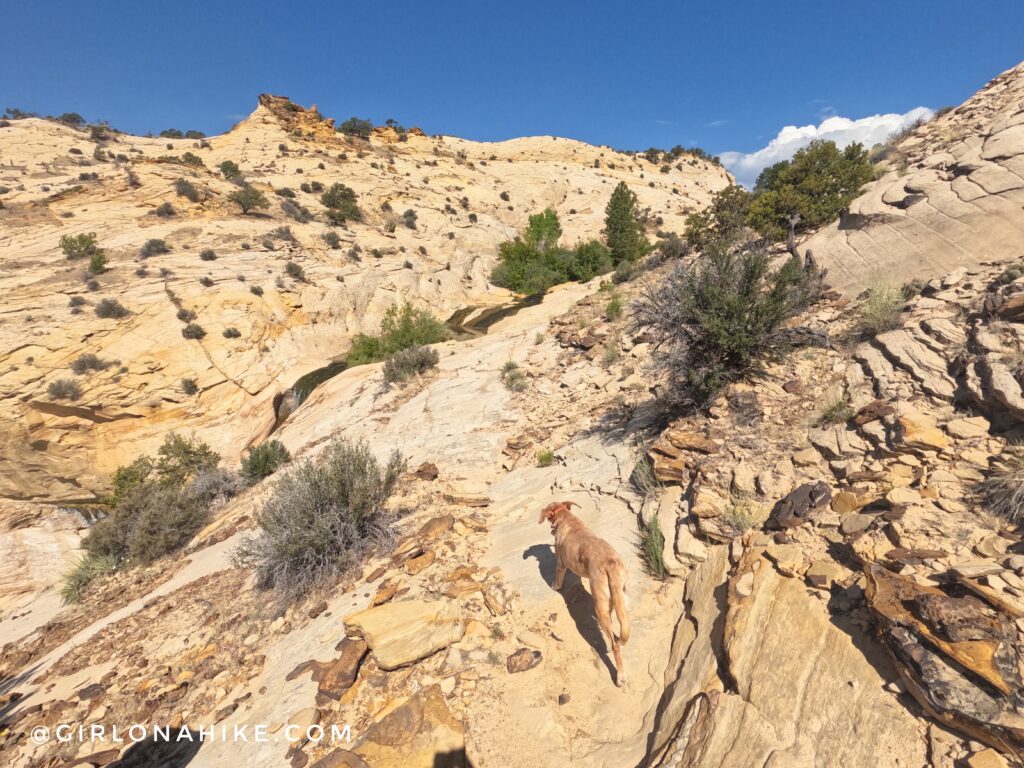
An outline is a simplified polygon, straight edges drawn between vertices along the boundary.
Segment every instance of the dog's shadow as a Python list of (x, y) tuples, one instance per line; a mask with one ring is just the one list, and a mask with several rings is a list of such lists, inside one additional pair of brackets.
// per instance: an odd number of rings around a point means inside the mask
[[(563, 582), (561, 595), (579, 633), (596, 652), (607, 668), (612, 680), (616, 678), (615, 667), (609, 655), (607, 642), (598, 624), (592, 596), (583, 585), (582, 580), (571, 571), (567, 570)], [(553, 545), (535, 544), (526, 549), (523, 554), (523, 559), (536, 558), (540, 576), (552, 591), (557, 566)]]

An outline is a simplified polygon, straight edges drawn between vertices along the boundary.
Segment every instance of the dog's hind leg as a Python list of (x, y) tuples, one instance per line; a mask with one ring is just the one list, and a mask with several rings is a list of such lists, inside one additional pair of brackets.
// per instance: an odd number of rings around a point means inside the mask
[(566, 568), (559, 558), (556, 565), (556, 571), (554, 583), (554, 588), (559, 591), (562, 589), (563, 581), (565, 576)]
[(626, 682), (626, 677), (623, 667), (619, 641), (613, 631), (611, 619), (612, 600), (609, 587), (610, 587), (606, 574), (601, 573), (597, 578), (591, 578), (591, 588), (593, 596), (597, 620), (611, 647), (615, 661), (616, 677), (615, 684), (621, 688)]

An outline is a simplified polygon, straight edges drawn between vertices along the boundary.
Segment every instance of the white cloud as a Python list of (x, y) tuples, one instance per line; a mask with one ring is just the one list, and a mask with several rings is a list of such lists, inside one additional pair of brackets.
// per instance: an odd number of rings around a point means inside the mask
[(933, 111), (925, 107), (919, 107), (902, 114), (879, 114), (855, 120), (839, 116), (826, 117), (819, 125), (795, 126), (786, 126), (763, 148), (752, 153), (724, 152), (720, 154), (721, 162), (733, 173), (738, 183), (751, 188), (763, 169), (780, 161), (790, 159), (797, 150), (808, 145), (813, 139), (833, 140), (840, 149), (854, 142), (861, 142), (866, 148), (885, 141), (889, 136), (922, 118), (931, 119)]

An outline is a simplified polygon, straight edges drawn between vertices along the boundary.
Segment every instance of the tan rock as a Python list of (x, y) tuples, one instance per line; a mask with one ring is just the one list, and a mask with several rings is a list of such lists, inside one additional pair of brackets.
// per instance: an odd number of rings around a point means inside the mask
[(352, 750), (375, 768), (437, 768), (439, 755), (459, 755), (464, 753), (465, 741), (463, 724), (454, 718), (446, 705), (439, 686), (433, 685), (416, 693), (406, 702), (369, 727)]
[(901, 441), (906, 447), (923, 451), (941, 451), (949, 448), (949, 440), (946, 434), (936, 426), (935, 418), (913, 411), (905, 411), (899, 418), (900, 437)]
[(465, 632), (465, 622), (457, 605), (444, 601), (414, 601), (406, 600), (366, 609), (345, 618), (345, 626), (350, 635), (365, 638), (380, 668), (387, 670), (396, 669), (424, 658), (462, 639)]

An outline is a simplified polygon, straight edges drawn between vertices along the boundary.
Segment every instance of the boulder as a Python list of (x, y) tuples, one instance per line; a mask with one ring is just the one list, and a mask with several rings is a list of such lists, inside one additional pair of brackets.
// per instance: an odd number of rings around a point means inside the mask
[(828, 505), (832, 497), (831, 490), (827, 484), (821, 481), (801, 485), (777, 502), (770, 513), (770, 520), (775, 527), (784, 529), (796, 527), (812, 520)]
[(346, 617), (344, 623), (348, 635), (365, 639), (379, 666), (386, 670), (393, 670), (420, 660), (461, 640), (465, 632), (465, 621), (456, 604), (444, 600), (438, 601), (404, 600), (369, 608)]
[(455, 768), (466, 765), (464, 726), (448, 710), (439, 685), (431, 685), (415, 694), (403, 704), (392, 710), (380, 720), (372, 724), (352, 750), (374, 768)]

